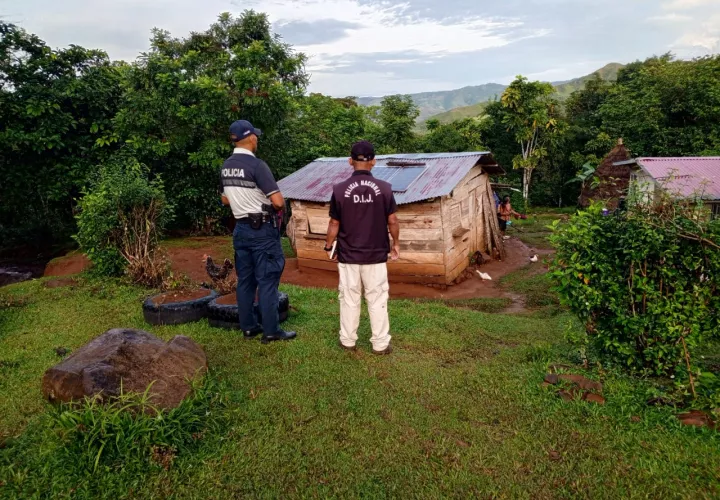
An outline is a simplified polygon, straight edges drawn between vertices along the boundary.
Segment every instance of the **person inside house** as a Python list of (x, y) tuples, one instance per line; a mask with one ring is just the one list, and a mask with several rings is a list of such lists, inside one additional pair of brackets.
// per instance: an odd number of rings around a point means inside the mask
[(498, 221), (502, 232), (505, 239), (510, 238), (505, 235), (507, 228), (511, 223), (511, 219), (513, 216), (518, 217), (521, 215), (518, 212), (514, 211), (511, 205), (510, 198), (509, 196), (506, 196), (501, 203), (498, 208)]
[[(280, 237), (280, 230), (276, 212), (284, 209), (285, 201), (267, 164), (255, 156), (261, 131), (245, 120), (239, 120), (230, 125), (230, 138), (235, 147), (232, 156), (225, 161), (220, 172), (223, 204), (230, 206), (236, 221), (233, 240), (237, 278), (237, 300), (240, 326), (246, 338), (254, 338), (261, 334), (263, 343), (295, 339), (296, 333), (283, 331), (279, 325), (278, 288), (285, 263)], [(257, 294), (262, 321), (259, 325), (253, 305)]]
[[(371, 171), (376, 164), (374, 146), (366, 140), (353, 144), (349, 161), (354, 170), (350, 178), (334, 186), (330, 204), (330, 217), (325, 250), (339, 262), (340, 346), (344, 349), (354, 351), (356, 347), (361, 310), (361, 298), (363, 291), (367, 303), (372, 332), (372, 352), (378, 356), (392, 353), (389, 318), (387, 307), (389, 292), (387, 266), (388, 254), (392, 260), (398, 260), (400, 253), (397, 207), (390, 183), (374, 178)], [(392, 238), (392, 247), (388, 235), (388, 230)]]

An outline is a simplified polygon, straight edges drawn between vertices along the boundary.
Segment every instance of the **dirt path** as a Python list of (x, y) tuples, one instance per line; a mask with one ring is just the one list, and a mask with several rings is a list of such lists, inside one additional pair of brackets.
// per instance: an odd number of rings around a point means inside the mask
[[(504, 261), (488, 261), (477, 269), (492, 276), (492, 281), (485, 281), (474, 271), (472, 278), (458, 285), (451, 286), (444, 290), (418, 284), (391, 283), (390, 292), (391, 298), (467, 299), (476, 298), (509, 298), (512, 302), (505, 313), (520, 313), (525, 311), (525, 300), (523, 296), (506, 290), (499, 283), (501, 278), (528, 265), (537, 266), (540, 273), (545, 269), (541, 257), (551, 254), (550, 251), (530, 248), (516, 238), (512, 238), (506, 242), (507, 256)], [(213, 238), (190, 238), (182, 241), (182, 246), (171, 243), (165, 247), (172, 264), (172, 271), (177, 274), (184, 274), (196, 282), (208, 282), (203, 257), (210, 254), (217, 263), (232, 256), (231, 244), (228, 238), (217, 237)], [(296, 259), (288, 259), (281, 282), (306, 287), (336, 289), (338, 284), (338, 276), (336, 272), (316, 270), (300, 270)], [(48, 265), (44, 276), (67, 276), (80, 272), (89, 264), (85, 256), (78, 254), (71, 254), (64, 258), (54, 260)], [(540, 256), (540, 262), (530, 264), (530, 257), (536, 254)]]
[[(391, 298), (422, 298), (445, 299), (495, 298), (508, 298), (512, 300), (516, 312), (524, 311), (525, 302), (522, 296), (508, 292), (501, 288), (499, 282), (501, 278), (530, 264), (530, 256), (537, 254), (540, 258), (540, 262), (531, 265), (544, 269), (542, 257), (551, 253), (547, 250), (538, 250), (529, 248), (517, 238), (512, 238), (506, 242), (507, 258), (503, 261), (490, 261), (478, 268), (482, 272), (490, 275), (492, 281), (483, 281), (475, 271), (472, 278), (458, 285), (448, 287), (447, 290), (440, 290), (428, 286), (417, 284), (391, 283), (390, 290)], [(336, 289), (338, 284), (338, 276), (336, 272), (315, 270), (299, 270), (296, 260), (292, 259), (288, 261), (282, 282), (307, 287)]]

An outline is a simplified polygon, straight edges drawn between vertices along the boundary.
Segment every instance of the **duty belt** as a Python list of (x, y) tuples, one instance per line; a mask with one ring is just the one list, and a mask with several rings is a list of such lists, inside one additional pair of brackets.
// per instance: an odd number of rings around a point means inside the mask
[[(236, 223), (245, 224), (251, 224), (253, 219), (250, 216), (236, 219)], [(271, 222), (272, 220), (270, 216), (266, 214), (252, 214), (253, 216), (262, 217), (262, 222), (264, 223)]]

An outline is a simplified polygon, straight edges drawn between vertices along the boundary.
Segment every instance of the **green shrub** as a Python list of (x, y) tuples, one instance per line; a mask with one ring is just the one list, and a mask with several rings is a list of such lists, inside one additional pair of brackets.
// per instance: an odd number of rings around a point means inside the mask
[(160, 235), (173, 214), (172, 207), (167, 203), (162, 182), (159, 178), (148, 180), (147, 169), (131, 157), (119, 156), (102, 166), (96, 181), (81, 200), (77, 217), (78, 232), (75, 238), (94, 265), (94, 271), (103, 276), (118, 276), (127, 272), (135, 281), (149, 285), (157, 285), (158, 278), (162, 282), (163, 264), (156, 251)]
[(557, 251), (551, 272), (562, 300), (585, 324), (589, 342), (601, 354), (619, 361), (630, 370), (657, 375), (674, 375), (685, 371), (691, 362), (693, 350), (718, 331), (720, 264), (720, 225), (706, 218), (698, 207), (671, 202), (649, 208), (637, 204), (628, 211), (604, 217), (599, 206), (580, 212), (566, 224), (556, 226), (551, 240)]

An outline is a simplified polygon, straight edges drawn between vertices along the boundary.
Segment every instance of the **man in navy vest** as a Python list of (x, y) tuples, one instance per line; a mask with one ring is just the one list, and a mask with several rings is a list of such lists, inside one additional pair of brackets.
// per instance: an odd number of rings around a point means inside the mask
[[(285, 263), (280, 237), (280, 229), (274, 214), (269, 211), (270, 205), (279, 211), (285, 208), (285, 201), (267, 164), (256, 157), (258, 139), (263, 133), (246, 120), (240, 120), (233, 123), (230, 128), (231, 141), (235, 144), (234, 154), (225, 161), (221, 170), (222, 202), (231, 207), (236, 223), (233, 238), (236, 271), (238, 276), (237, 299), (240, 326), (246, 338), (253, 338), (262, 333), (262, 343), (296, 338), (296, 332), (286, 332), (279, 327), (278, 298), (278, 288)], [(253, 306), (256, 292), (263, 325), (258, 324)]]
[[(374, 147), (366, 140), (353, 145), (349, 162), (355, 171), (348, 180), (334, 186), (330, 206), (330, 217), (325, 250), (331, 252), (335, 238), (339, 273), (340, 329), (340, 346), (348, 350), (356, 350), (357, 334), (361, 311), (361, 297), (363, 290), (368, 307), (372, 331), (371, 341), (374, 354), (382, 355), (392, 353), (389, 318), (387, 308), (389, 293), (387, 267), (388, 253), (394, 261), (399, 258), (399, 226), (396, 203), (392, 190), (391, 184), (373, 177), (371, 170), (376, 164)], [(393, 240), (392, 248), (388, 236), (388, 229)]]

